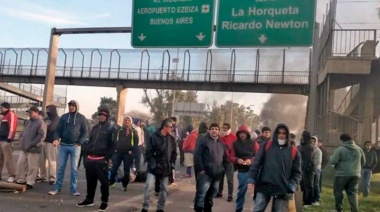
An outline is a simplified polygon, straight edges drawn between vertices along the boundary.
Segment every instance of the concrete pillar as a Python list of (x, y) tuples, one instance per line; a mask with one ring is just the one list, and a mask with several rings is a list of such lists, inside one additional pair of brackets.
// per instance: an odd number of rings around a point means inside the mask
[(374, 85), (370, 83), (366, 82), (360, 84), (360, 89), (362, 89), (362, 93), (363, 95), (359, 101), (359, 118), (361, 121), (360, 125), (359, 123), (358, 133), (359, 137), (358, 138), (358, 144), (364, 144), (364, 142), (368, 140), (371, 141), (372, 137), (372, 127), (374, 111), (374, 91), (373, 89)]
[(118, 86), (116, 87), (117, 93), (117, 107), (116, 114), (117, 124), (121, 125), (123, 121), (123, 119), (125, 112), (125, 107), (126, 97), (128, 89), (123, 86)]
[(309, 81), (310, 89), (308, 98), (306, 116), (306, 121), (305, 119), (306, 124), (305, 129), (313, 133), (317, 131), (316, 127), (317, 109), (318, 89), (317, 91), (318, 81), (318, 61), (319, 53), (318, 55), (319, 45), (319, 24), (315, 23), (314, 36), (315, 40), (314, 38), (313, 50), (309, 53), (311, 53), (309, 63), (310, 61)]
[(51, 104), (54, 102), (53, 99), (56, 69), (58, 51), (59, 35), (55, 34), (54, 33), (55, 28), (53, 28), (51, 34), (49, 48), (47, 64), (46, 76), (45, 80), (44, 91), (42, 109), (45, 113), (46, 106)]

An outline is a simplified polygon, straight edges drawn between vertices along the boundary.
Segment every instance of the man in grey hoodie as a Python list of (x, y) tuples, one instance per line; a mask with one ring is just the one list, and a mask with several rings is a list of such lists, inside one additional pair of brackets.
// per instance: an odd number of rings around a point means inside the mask
[[(30, 119), (26, 124), (25, 128), (20, 138), (21, 150), (17, 164), (16, 177), (16, 182), (20, 184), (25, 184), (26, 182), (27, 189), (32, 189), (35, 183), (37, 175), (38, 167), (39, 155), (41, 151), (41, 145), (44, 140), (46, 136), (46, 125), (43, 120), (39, 116), (39, 109), (33, 105), (28, 111)], [(27, 163), (27, 169), (25, 166)], [(24, 172), (27, 170), (27, 173)]]
[(314, 178), (314, 193), (312, 203), (312, 205), (316, 206), (319, 205), (320, 197), (320, 183), (321, 173), (322, 155), (322, 151), (319, 149), (318, 144), (318, 139), (316, 136), (312, 136), (311, 139), (311, 145), (314, 149), (314, 153), (312, 159), (314, 164), (315, 170), (314, 168), (315, 173)]

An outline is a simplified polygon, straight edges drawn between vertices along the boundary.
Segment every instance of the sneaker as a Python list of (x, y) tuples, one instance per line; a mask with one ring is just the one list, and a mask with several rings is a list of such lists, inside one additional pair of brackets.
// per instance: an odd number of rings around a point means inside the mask
[(144, 209), (142, 209), (141, 212), (148, 212), (148, 210)]
[(33, 189), (33, 186), (32, 185), (26, 184), (26, 189), (29, 190)]
[(58, 189), (54, 189), (56, 190), (49, 191), (48, 194), (51, 195), (55, 195), (61, 191)]
[(124, 187), (123, 185), (122, 190), (122, 191), (126, 192), (127, 191), (127, 187)]
[(89, 207), (94, 206), (94, 205), (93, 201), (90, 201), (86, 199), (81, 202), (76, 204), (77, 207)]
[(108, 208), (108, 204), (104, 202), (102, 202), (100, 206), (98, 211), (106, 211)]
[(233, 198), (230, 194), (227, 199), (228, 202), (232, 202)]
[(13, 177), (9, 177), (7, 181), (9, 183), (14, 183), (15, 182), (15, 178)]
[(164, 212), (164, 210), (158, 210), (155, 212)]
[(315, 202), (311, 204), (314, 206), (319, 206), (320, 205), (319, 202)]
[(80, 193), (78, 192), (73, 192), (71, 193), (70, 194), (70, 195), (75, 196), (80, 196)]
[(45, 178), (37, 177), (36, 180), (36, 182), (42, 182), (47, 180)]
[(221, 198), (223, 195), (224, 194), (218, 193), (217, 192), (216, 198)]
[(110, 183), (109, 186), (109, 188), (113, 188), (116, 184), (117, 183)]
[(56, 181), (49, 181), (49, 184), (52, 185), (56, 184)]

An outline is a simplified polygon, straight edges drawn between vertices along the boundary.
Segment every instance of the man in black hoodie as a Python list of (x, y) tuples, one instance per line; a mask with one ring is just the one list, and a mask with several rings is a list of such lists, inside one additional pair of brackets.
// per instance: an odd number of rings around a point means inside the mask
[(277, 212), (288, 211), (288, 201), (292, 198), (298, 184), (301, 179), (301, 158), (299, 153), (295, 147), (291, 146), (290, 141), (290, 133), (288, 127), (284, 124), (278, 124), (273, 134), (273, 137), (269, 144), (261, 145), (255, 157), (254, 163), (250, 168), (248, 179), (248, 186), (251, 190), (254, 184), (256, 193), (254, 212), (264, 212), (272, 196), (273, 198), (272, 211)]
[(57, 112), (57, 107), (54, 105), (47, 105), (46, 108), (47, 118), (43, 119), (47, 125), (47, 132), (45, 140), (42, 144), (42, 150), (40, 156), (40, 176), (41, 180), (49, 180), (51, 185), (55, 184), (56, 180), (57, 164), (57, 155), (58, 151), (57, 147), (58, 143), (53, 143), (55, 139), (54, 138), (54, 134), (58, 124), (60, 118)]
[(77, 167), (79, 160), (81, 149), (81, 145), (85, 142), (88, 132), (88, 123), (84, 115), (79, 113), (79, 104), (76, 100), (71, 100), (68, 104), (69, 109), (69, 113), (64, 114), (60, 119), (54, 135), (54, 139), (53, 144), (58, 145), (59, 143), (58, 160), (57, 180), (53, 190), (48, 192), (49, 195), (55, 195), (60, 191), (62, 184), (66, 167), (67, 162), (70, 156), (71, 175), (70, 176), (70, 194), (74, 196), (79, 196), (80, 194), (77, 190), (77, 176), (78, 174)]
[(153, 133), (150, 139), (146, 144), (145, 156), (147, 161), (147, 178), (145, 183), (144, 198), (142, 212), (146, 212), (149, 210), (150, 198), (150, 193), (154, 186), (155, 177), (160, 181), (160, 190), (159, 197), (157, 205), (157, 212), (163, 212), (166, 203), (168, 182), (169, 175), (171, 175), (174, 168), (177, 155), (177, 144), (174, 137), (171, 134), (173, 127), (173, 122), (169, 118), (162, 121), (161, 126), (155, 133)]
[(129, 183), (130, 169), (133, 164), (134, 155), (133, 154), (139, 146), (139, 139), (137, 131), (131, 126), (133, 121), (132, 117), (128, 116), (124, 119), (123, 126), (118, 128), (114, 133), (113, 138), (115, 145), (115, 152), (112, 158), (112, 167), (109, 185), (110, 189), (115, 186), (115, 179), (118, 169), (123, 161), (124, 176), (121, 180), (122, 184), (122, 190), (125, 191), (127, 190), (127, 186)]
[(87, 157), (85, 161), (87, 188), (87, 195), (85, 200), (80, 203), (76, 204), (77, 207), (86, 207), (94, 205), (94, 198), (97, 186), (97, 180), (99, 180), (101, 184), (100, 188), (101, 190), (101, 200), (102, 202), (99, 208), (99, 211), (106, 211), (108, 207), (109, 188), (108, 185), (108, 162), (112, 155), (114, 151), (115, 147), (112, 135), (115, 129), (108, 121), (109, 116), (109, 112), (108, 108), (100, 108), (98, 112), (99, 123), (93, 127), (90, 133), (90, 136), (86, 153)]
[(313, 161), (314, 153), (314, 149), (312, 145), (311, 144), (311, 136), (310, 132), (306, 131), (305, 130), (302, 134), (301, 146), (299, 144), (298, 149), (301, 155), (302, 163), (302, 177), (301, 188), (303, 192), (303, 203), (305, 207), (309, 206), (313, 203), (314, 199), (314, 184), (315, 166)]
[(221, 178), (224, 173), (225, 169), (228, 164), (227, 154), (225, 145), (222, 144), (218, 136), (220, 129), (219, 125), (215, 123), (210, 125), (209, 132), (205, 137), (198, 138), (194, 155), (194, 161), (195, 173), (198, 175), (197, 178), (196, 192), (194, 204), (194, 210), (197, 212), (211, 212), (213, 205), (213, 199), (216, 195), (218, 191)]

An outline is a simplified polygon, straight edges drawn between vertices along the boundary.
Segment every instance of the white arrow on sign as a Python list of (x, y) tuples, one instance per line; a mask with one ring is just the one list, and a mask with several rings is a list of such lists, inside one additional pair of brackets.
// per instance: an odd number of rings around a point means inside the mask
[(138, 37), (140, 41), (142, 41), (147, 37), (143, 35), (145, 34), (141, 33), (140, 37), (139, 35)]
[(263, 34), (258, 38), (261, 43), (263, 44), (267, 39), (267, 37)]
[(197, 35), (196, 36), (199, 41), (202, 41), (206, 36), (202, 34), (204, 33), (201, 32)]

